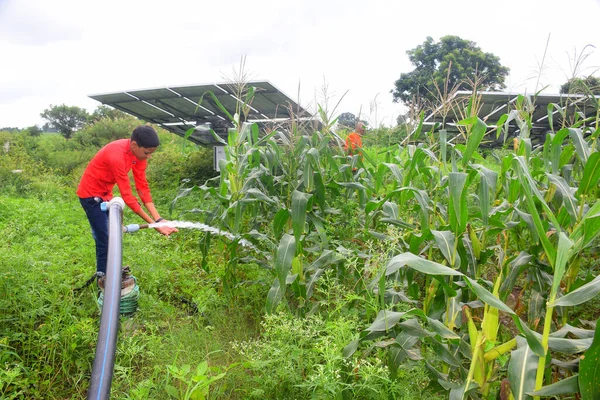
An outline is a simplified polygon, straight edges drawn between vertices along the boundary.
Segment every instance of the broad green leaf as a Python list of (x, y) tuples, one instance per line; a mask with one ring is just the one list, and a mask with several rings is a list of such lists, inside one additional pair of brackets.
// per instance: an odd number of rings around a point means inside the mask
[(346, 358), (351, 357), (356, 351), (357, 350), (360, 343), (360, 339), (356, 339), (351, 342), (347, 345), (346, 345), (342, 351), (342, 355)]
[(577, 220), (578, 208), (577, 201), (574, 196), (569, 186), (565, 180), (561, 177), (556, 175), (550, 174), (546, 174), (550, 182), (555, 185), (562, 195), (563, 204), (571, 217), (571, 221), (574, 222)]
[(595, 279), (588, 283), (569, 293), (553, 302), (551, 305), (555, 307), (558, 306), (572, 306), (581, 304), (591, 299), (597, 295), (600, 291), (600, 274)]
[(290, 214), (288, 209), (282, 208), (275, 215), (273, 222), (273, 228), (274, 234), (276, 238), (280, 237), (280, 236), (284, 229), (289, 219)]
[(498, 175), (497, 173), (481, 165), (473, 165), (479, 172), (480, 176), (479, 197), (481, 208), (482, 219), (485, 225), (487, 225), (489, 221), (490, 199), (490, 189), (493, 195), (496, 191)]
[(462, 161), (463, 167), (467, 166), (473, 154), (478, 148), (482, 140), (486, 133), (487, 125), (480, 119), (476, 116), (472, 117), (458, 122), (458, 125), (472, 125), (471, 130), (470, 128), (465, 152), (463, 153), (463, 157)]
[(296, 250), (296, 242), (293, 236), (285, 233), (282, 237), (277, 250), (275, 261), (275, 268), (282, 293), (285, 292), (286, 279), (292, 265)]
[(508, 366), (508, 377), (511, 388), (512, 394), (515, 400), (523, 400), (530, 399), (529, 393), (535, 389), (536, 379), (536, 374), (538, 363), (538, 356), (533, 352), (523, 338), (517, 337), (518, 348), (511, 353), (511, 357)]
[(318, 259), (313, 262), (307, 270), (315, 270), (321, 268), (323, 268), (336, 261), (336, 254), (334, 251), (330, 250), (324, 250), (321, 254)]
[(577, 193), (578, 196), (587, 195), (591, 189), (598, 187), (598, 182), (600, 179), (600, 151), (597, 151), (591, 154), (584, 168), (582, 179), (581, 179)]
[(344, 187), (348, 189), (353, 189), (359, 191), (364, 191), (366, 190), (365, 186), (358, 182), (335, 182), (339, 185)]
[(530, 213), (526, 213), (522, 211), (516, 207), (514, 207), (515, 212), (516, 212), (525, 223), (529, 229), (531, 235), (533, 239), (536, 243), (539, 242), (539, 236), (537, 228), (533, 218)]
[(482, 286), (476, 281), (466, 276), (464, 276), (465, 281), (467, 284), (480, 300), (491, 306), (509, 314), (515, 315), (515, 312), (497, 297)]
[(564, 141), (569, 134), (569, 130), (567, 128), (563, 128), (557, 132), (552, 139), (552, 149), (551, 153), (552, 171), (553, 174), (557, 174), (559, 173), (561, 153), (564, 147), (563, 144)]
[(534, 195), (538, 199), (545, 209), (547, 217), (551, 220), (554, 225), (555, 229), (560, 230), (560, 226), (538, 189), (530, 174), (527, 166), (523, 157), (514, 157), (514, 163), (518, 172), (526, 198), (528, 208), (534, 222), (538, 236), (543, 246), (547, 256), (550, 261), (551, 265), (555, 265), (556, 255), (556, 250), (551, 243), (546, 235), (546, 232), (542, 224), (542, 221), (535, 204)]
[(461, 272), (435, 262), (421, 258), (411, 253), (407, 252), (408, 253), (403, 253), (392, 258), (388, 263), (385, 274), (388, 276), (394, 273), (404, 266), (408, 266), (416, 270), (426, 274), (434, 275), (457, 276), (464, 276)]
[(277, 306), (282, 299), (284, 294), (284, 290), (282, 290), (279, 279), (275, 278), (272, 286), (269, 291), (267, 296), (266, 307), (266, 312), (269, 314), (273, 313), (276, 310)]
[(312, 295), (313, 290), (316, 282), (325, 270), (319, 268), (312, 274), (309, 282), (306, 287), (306, 298), (309, 299)]
[(448, 364), (456, 367), (460, 366), (461, 362), (456, 355), (451, 352), (448, 348), (448, 346), (440, 342), (433, 337), (431, 340), (431, 346), (434, 353), (439, 358), (444, 362)]
[(439, 131), (440, 151), (442, 162), (445, 166), (446, 164), (447, 152), (447, 132), (444, 128)]
[(588, 246), (600, 232), (600, 200), (598, 200), (588, 211), (575, 227), (570, 237), (575, 243), (575, 251), (578, 251)]
[(466, 228), (468, 216), (468, 211), (466, 197), (466, 187), (467, 173), (451, 172), (448, 175), (450, 198), (448, 209), (450, 224), (453, 231), (457, 234), (461, 234)]
[(455, 253), (455, 237), (453, 233), (449, 231), (443, 231), (431, 230), (431, 231), (435, 238), (438, 247), (450, 265), (457, 269), (460, 265), (460, 257), (456, 251)]
[(572, 326), (568, 324), (566, 324), (558, 330), (550, 334), (550, 337), (565, 337), (569, 334), (571, 334), (578, 338), (594, 338), (594, 331), (592, 330), (584, 329)]
[(592, 345), (585, 353), (580, 362), (579, 367), (579, 387), (582, 400), (592, 399), (595, 400), (600, 399), (600, 318), (596, 323), (595, 337)]
[(401, 322), (397, 325), (403, 328), (401, 329), (409, 335), (420, 338), (433, 336), (434, 334), (424, 329), (421, 326), (419, 322), (416, 318), (413, 318), (408, 320)]
[(578, 155), (581, 161), (582, 165), (586, 165), (588, 161), (590, 151), (589, 147), (587, 143), (583, 137), (581, 129), (568, 128), (570, 136), (574, 144)]
[(531, 255), (525, 252), (522, 252), (509, 262), (508, 267), (508, 272), (505, 277), (500, 288), (500, 297), (505, 298), (513, 289), (515, 283), (518, 277), (523, 271), (533, 258)]
[[(548, 346), (551, 350), (562, 353), (567, 354), (576, 354), (581, 353), (585, 351), (591, 346), (592, 342), (592, 338), (578, 339), (549, 337)], [(541, 340), (542, 336), (538, 334), (539, 335), (535, 335)]]
[(326, 208), (326, 196), (325, 185), (322, 176), (320, 172), (314, 172), (314, 178), (315, 194), (317, 203), (322, 212), (324, 212)]
[(397, 182), (397, 183), (401, 185), (403, 180), (403, 177), (401, 169), (399, 168), (397, 164), (387, 163), (383, 163), (383, 165), (387, 167), (391, 171)]
[(386, 213), (389, 218), (398, 220), (399, 218), (398, 204), (391, 202), (387, 201), (383, 204), (382, 209), (384, 213)]
[(429, 324), (432, 330), (443, 338), (448, 339), (461, 339), (458, 335), (451, 330), (446, 327), (443, 323), (438, 320), (426, 317)]
[(217, 135), (215, 131), (211, 129), (210, 132), (215, 140), (221, 144), (225, 146), (227, 146), (229, 145), (228, 142), (223, 139), (223, 138), (218, 135)]
[(258, 199), (269, 203), (273, 203), (274, 201), (256, 188), (250, 188), (246, 191), (246, 195), (250, 197)]
[(543, 387), (539, 390), (529, 393), (528, 394), (532, 396), (555, 396), (567, 394), (574, 394), (579, 392), (578, 375), (574, 375), (547, 386)]
[(297, 242), (304, 232), (306, 220), (307, 208), (308, 201), (312, 196), (311, 194), (303, 193), (296, 190), (292, 195), (292, 227), (294, 232), (294, 236)]
[(386, 331), (394, 327), (406, 313), (404, 312), (396, 312), (385, 310), (381, 310), (378, 314), (375, 320), (366, 330), (370, 332), (375, 332)]
[(557, 293), (564, 274), (566, 270), (566, 266), (569, 259), (571, 255), (571, 250), (573, 246), (573, 242), (568, 238), (564, 232), (560, 232), (559, 235), (556, 263), (554, 267), (553, 282), (550, 294), (550, 300), (554, 299)]

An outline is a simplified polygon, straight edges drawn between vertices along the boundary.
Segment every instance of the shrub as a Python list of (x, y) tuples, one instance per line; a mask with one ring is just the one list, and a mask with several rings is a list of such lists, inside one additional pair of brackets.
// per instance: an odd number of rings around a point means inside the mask
[(177, 187), (183, 179), (189, 180), (189, 185), (202, 185), (209, 179), (218, 175), (213, 166), (211, 149), (200, 147), (193, 151), (185, 154), (175, 147), (170, 146), (164, 149), (160, 146), (158, 150), (153, 156), (149, 164), (147, 175), (149, 181), (153, 187), (164, 188), (170, 188)]
[(144, 123), (137, 118), (128, 116), (128, 117), (116, 119), (102, 118), (93, 124), (87, 126), (74, 134), (74, 140), (83, 148), (88, 148), (90, 147), (99, 148), (114, 140), (129, 138), (134, 128)]

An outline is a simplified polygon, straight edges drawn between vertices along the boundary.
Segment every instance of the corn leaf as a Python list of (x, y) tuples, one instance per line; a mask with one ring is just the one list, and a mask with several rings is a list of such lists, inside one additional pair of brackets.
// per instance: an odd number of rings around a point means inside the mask
[(392, 328), (397, 325), (400, 320), (406, 313), (404, 312), (396, 312), (385, 310), (380, 310), (375, 320), (366, 330), (370, 332), (377, 332), (386, 331)]
[(450, 222), (453, 231), (457, 234), (461, 234), (466, 228), (468, 216), (468, 211), (466, 197), (466, 187), (467, 173), (451, 172), (448, 176), (450, 196), (448, 210)]
[(556, 250), (550, 242), (546, 235), (546, 232), (542, 224), (541, 218), (535, 205), (534, 196), (540, 201), (546, 211), (546, 215), (554, 225), (555, 229), (559, 230), (560, 226), (554, 215), (546, 203), (543, 197), (539, 191), (529, 172), (528, 168), (523, 157), (514, 157), (514, 163), (522, 184), (521, 186), (525, 194), (527, 205), (535, 226), (539, 238), (545, 251), (547, 256), (550, 261), (551, 265), (554, 265), (556, 257)]
[(470, 130), (465, 152), (463, 154), (462, 163), (464, 168), (467, 166), (473, 154), (478, 148), (482, 140), (486, 133), (487, 125), (480, 119), (476, 116), (472, 117), (458, 122), (458, 125), (471, 125), (472, 127)]
[(578, 374), (570, 377), (566, 378), (547, 386), (543, 387), (539, 390), (529, 393), (528, 394), (532, 396), (555, 396), (569, 394), (574, 394), (579, 392)]
[(420, 272), (427, 274), (434, 275), (457, 276), (464, 276), (461, 272), (450, 268), (441, 264), (428, 260), (422, 258), (407, 252), (408, 253), (403, 253), (392, 258), (388, 263), (386, 269), (386, 277), (394, 273), (404, 266), (408, 266)]
[(275, 278), (273, 283), (269, 291), (267, 296), (266, 307), (266, 312), (269, 314), (273, 313), (282, 299), (284, 294), (284, 290), (282, 290), (279, 279)]
[(583, 137), (581, 129), (568, 128), (569, 134), (575, 146), (578, 155), (581, 161), (582, 165), (586, 165), (587, 164), (590, 152), (589, 146)]
[(600, 319), (596, 323), (595, 337), (592, 345), (585, 353), (580, 362), (579, 369), (579, 389), (583, 400), (592, 399), (596, 400), (600, 398)]
[(576, 252), (590, 245), (592, 242), (600, 232), (600, 200), (598, 200), (587, 212), (581, 221), (575, 227), (570, 237), (575, 243)]
[(582, 178), (580, 182), (579, 187), (577, 193), (578, 196), (584, 195), (588, 195), (591, 189), (598, 187), (598, 182), (600, 179), (600, 152), (597, 151), (592, 154), (585, 165)]
[(301, 236), (304, 232), (306, 220), (307, 209), (308, 201), (312, 196), (312, 194), (303, 193), (296, 190), (292, 195), (292, 226), (294, 234), (296, 241), (299, 241)]
[(508, 377), (511, 388), (512, 394), (515, 400), (524, 400), (532, 398), (527, 394), (531, 392), (535, 389), (536, 379), (536, 374), (538, 363), (538, 357), (521, 337), (517, 337), (518, 348), (511, 352), (511, 357), (508, 366)]
[(438, 247), (450, 265), (457, 269), (460, 264), (460, 257), (456, 251), (455, 253), (455, 237), (453, 233), (449, 231), (443, 231), (431, 230), (431, 231), (435, 238)]
[(293, 236), (288, 234), (284, 234), (279, 244), (275, 259), (275, 270), (279, 280), (280, 288), (283, 294), (285, 291), (286, 279), (292, 265), (296, 250), (296, 242)]
[(577, 200), (576, 200), (570, 187), (564, 179), (560, 176), (552, 174), (546, 174), (550, 182), (555, 185), (560, 192), (562, 196), (563, 204), (571, 217), (571, 222), (576, 222), (577, 218), (578, 210)]
[(600, 275), (593, 280), (573, 291), (558, 299), (551, 304), (553, 307), (560, 306), (572, 306), (581, 304), (591, 299), (597, 295), (600, 291)]

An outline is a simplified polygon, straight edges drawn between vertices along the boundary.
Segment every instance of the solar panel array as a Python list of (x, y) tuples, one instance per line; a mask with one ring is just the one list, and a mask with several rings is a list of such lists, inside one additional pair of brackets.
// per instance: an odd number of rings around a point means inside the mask
[[(557, 130), (561, 128), (563, 121), (563, 113), (568, 120), (573, 118), (577, 112), (579, 119), (584, 119), (595, 115), (600, 96), (590, 96), (578, 94), (538, 94), (537, 96), (529, 95), (523, 95), (523, 99), (533, 106), (532, 121), (533, 125), (531, 130), (532, 136), (543, 137), (543, 134), (551, 130)], [(503, 92), (480, 92), (480, 108), (477, 116), (490, 126), (495, 126), (501, 116), (515, 109), (519, 94)], [(445, 109), (439, 107), (428, 115), (424, 120), (425, 124), (431, 125), (445, 121), (447, 127), (451, 127), (466, 117), (462, 113), (473, 93), (469, 91), (458, 91), (449, 101), (450, 106)], [(509, 124), (509, 135), (518, 135), (519, 128), (514, 121)], [(549, 104), (555, 104), (551, 108), (550, 114), (553, 118), (550, 118), (548, 108)], [(444, 112), (447, 113), (444, 120)]]
[[(229, 114), (234, 115), (236, 108), (236, 104), (242, 100), (235, 85), (225, 83), (211, 84), (188, 86), (180, 86), (91, 95), (89, 97), (107, 105), (162, 127), (183, 137), (189, 128), (197, 128), (189, 139), (199, 144), (211, 146), (218, 143), (210, 132), (209, 128), (213, 129), (219, 136), (226, 138), (228, 128), (234, 126), (227, 115), (207, 92), (212, 92), (218, 101)], [(297, 117), (312, 117), (309, 113), (268, 81), (246, 82), (246, 88), (255, 87), (255, 94), (249, 106), (249, 113), (246, 120), (250, 122), (256, 121), (263, 122), (289, 119), (292, 113)]]

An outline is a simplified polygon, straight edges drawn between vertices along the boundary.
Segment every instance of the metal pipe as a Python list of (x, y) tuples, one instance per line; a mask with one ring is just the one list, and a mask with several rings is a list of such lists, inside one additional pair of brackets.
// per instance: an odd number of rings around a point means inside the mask
[(123, 233), (133, 233), (141, 229), (145, 229), (149, 227), (149, 224), (130, 224), (123, 227)]
[(111, 200), (106, 207), (109, 212), (109, 233), (108, 254), (104, 298), (101, 315), (97, 346), (88, 393), (87, 400), (102, 400), (109, 399), (114, 367), (117, 336), (119, 325), (119, 316), (121, 293), (122, 258), (122, 226), (124, 203), (121, 198), (117, 197)]

